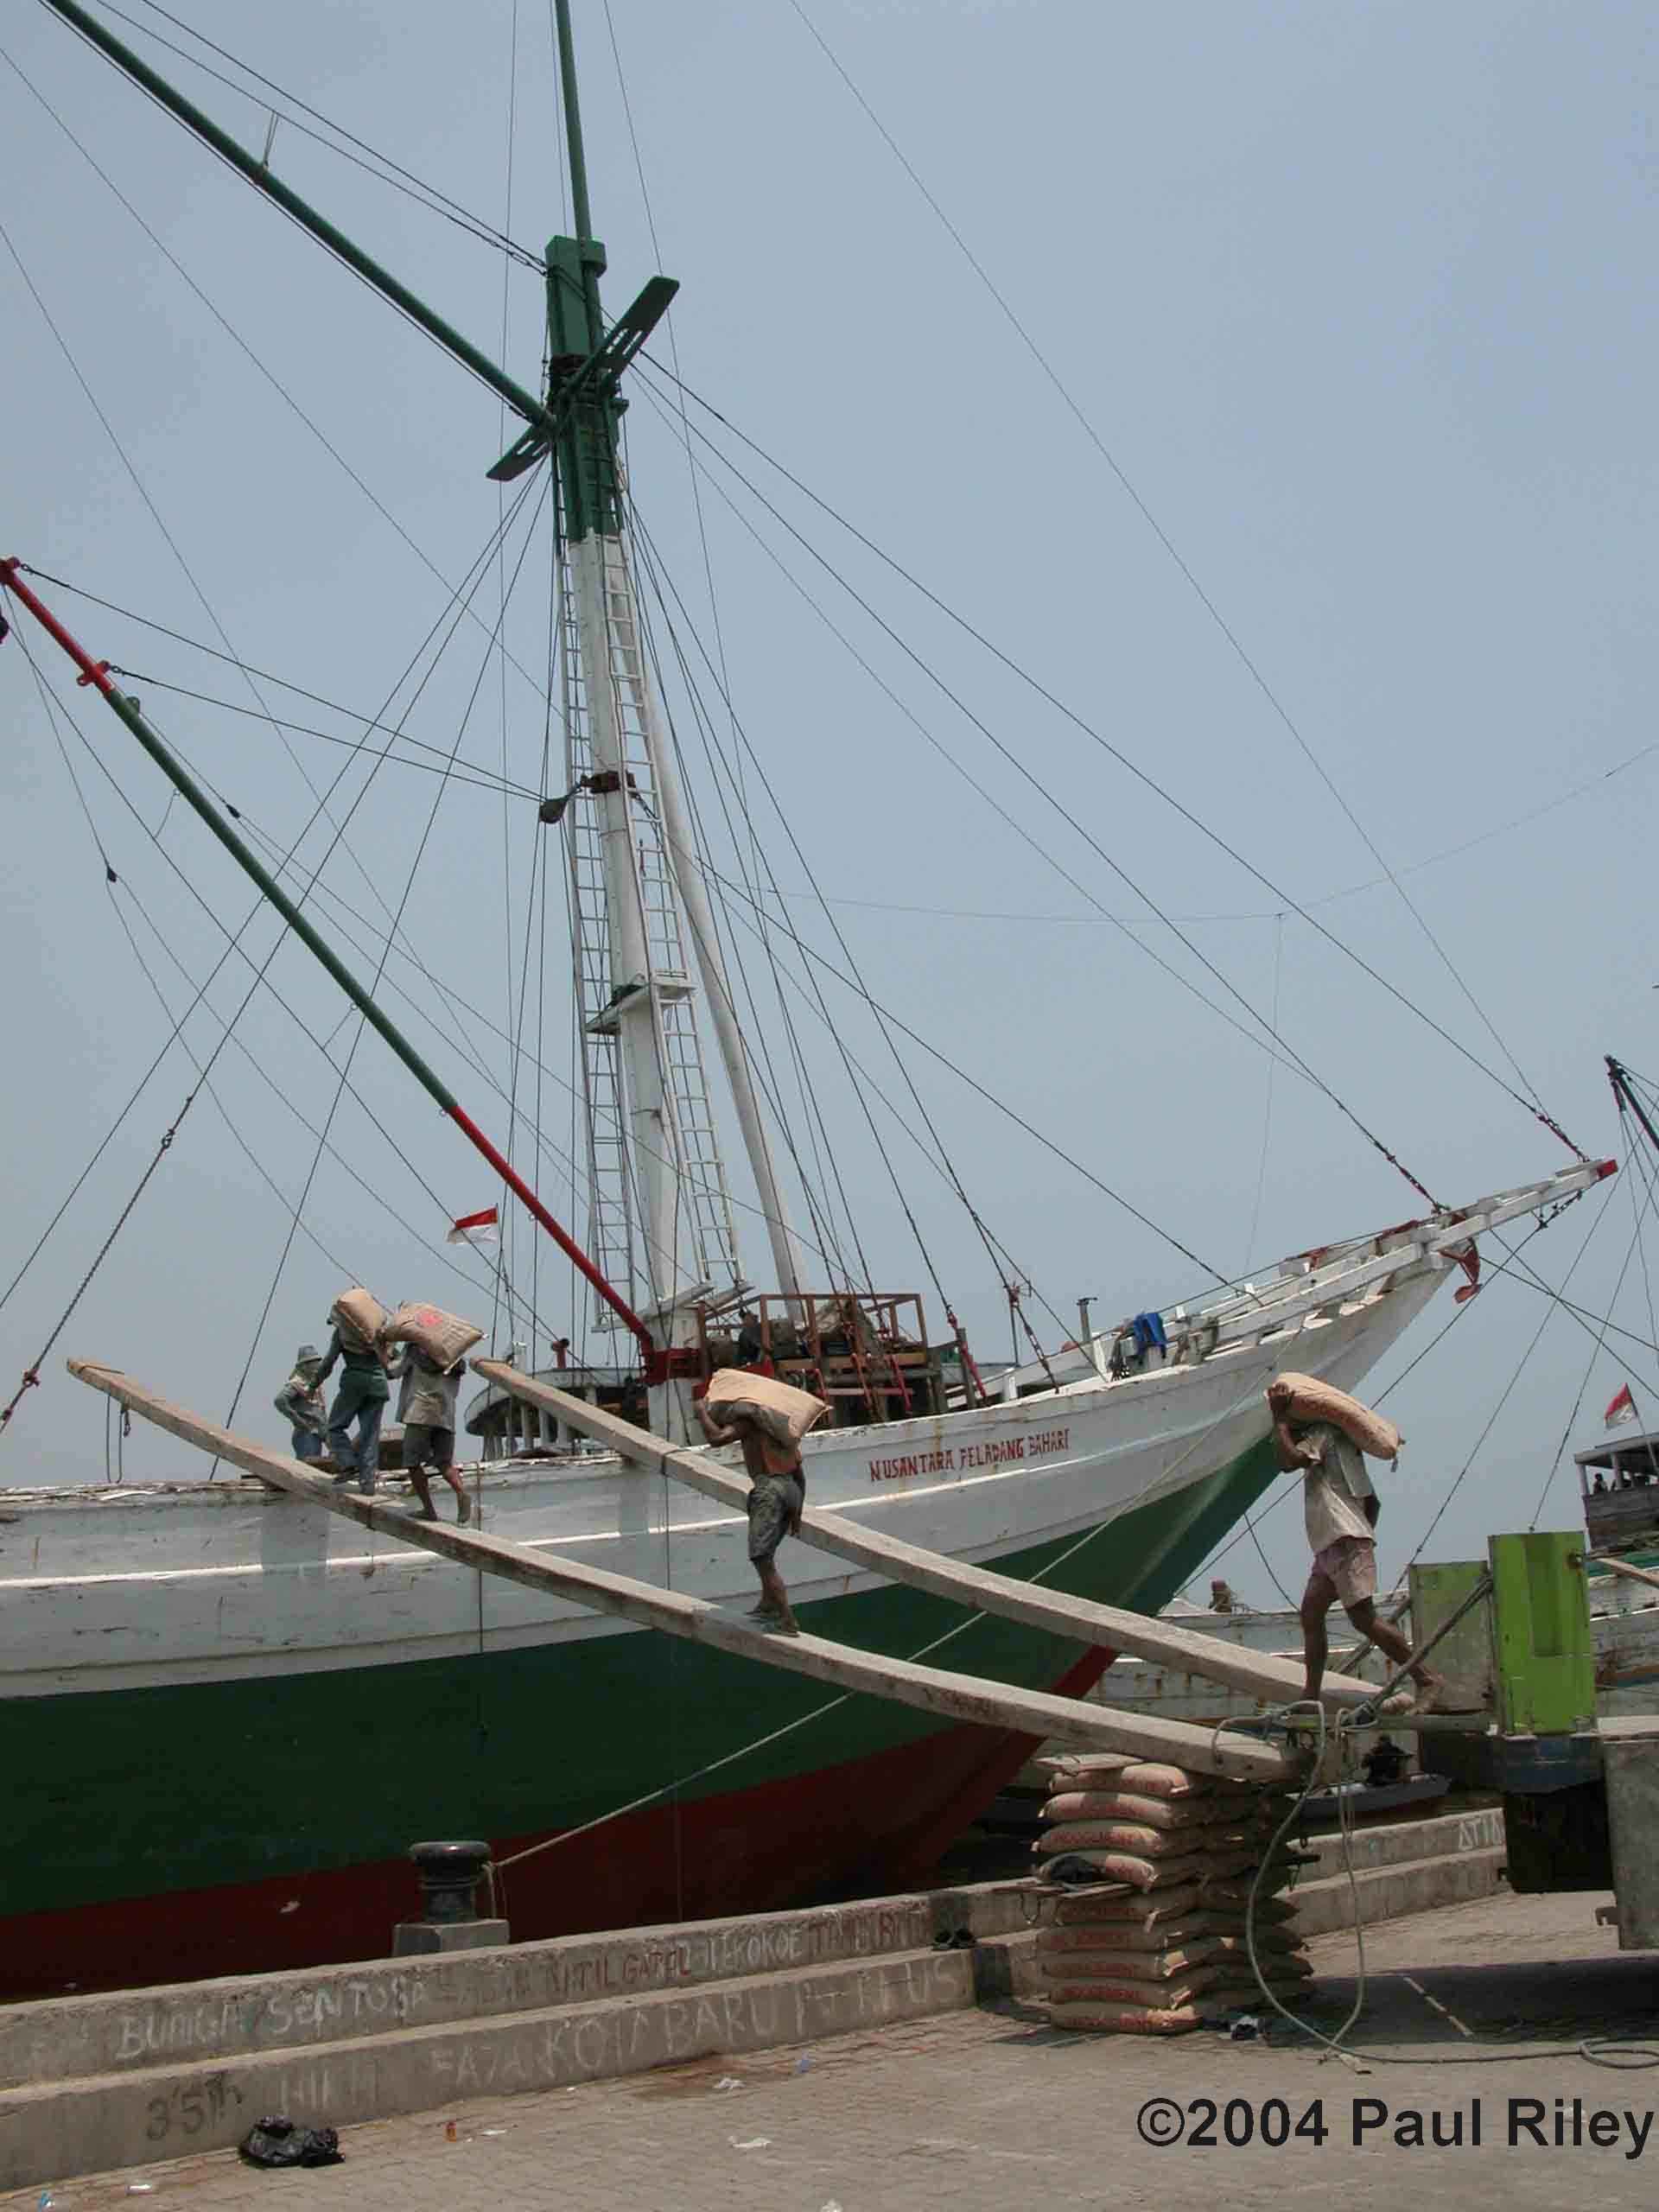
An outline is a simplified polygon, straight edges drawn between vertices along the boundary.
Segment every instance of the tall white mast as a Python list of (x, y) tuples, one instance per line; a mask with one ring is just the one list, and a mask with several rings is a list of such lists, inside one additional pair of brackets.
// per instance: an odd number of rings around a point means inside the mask
[(557, 474), (567, 597), (563, 638), (573, 914), (590, 1135), (594, 1258), (606, 1274), (643, 1272), (645, 1315), (666, 1348), (689, 1344), (696, 1294), (734, 1289), (741, 1280), (731, 1202), (708, 1091), (694, 1003), (700, 976), (759, 1197), (779, 1290), (798, 1297), (803, 1273), (641, 632), (636, 585), (624, 542), (624, 496), (618, 456), (619, 376), (673, 290), (658, 278), (607, 333), (598, 296), (606, 254), (591, 233), (568, 0), (556, 0), (576, 236), (549, 245), (550, 412), (562, 425), (551, 448)]

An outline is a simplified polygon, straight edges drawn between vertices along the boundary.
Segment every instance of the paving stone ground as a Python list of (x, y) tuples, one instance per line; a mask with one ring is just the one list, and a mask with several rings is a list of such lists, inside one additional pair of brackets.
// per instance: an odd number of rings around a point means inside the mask
[[(1325, 2059), (1288, 2028), (1262, 2046), (1201, 2032), (1171, 2040), (1058, 2035), (1019, 2004), (788, 2050), (349, 2128), (341, 2166), (312, 2172), (257, 2172), (226, 2152), (53, 2186), (52, 2212), (102, 2212), (148, 2201), (162, 2212), (521, 2212), (618, 2206), (649, 2212), (1026, 2212), (1152, 2202), (1162, 2212), (1291, 2212), (1300, 2201), (1414, 2212), (1421, 2191), (1465, 2208), (1650, 2207), (1659, 2191), (1659, 1961), (1618, 1952), (1614, 1933), (1594, 1926), (1592, 1895), (1527, 1899), (1503, 1896), (1374, 1929), (1366, 1944), (1369, 1984), (1352, 2064)], [(1316, 1939), (1319, 2000), (1310, 2018), (1333, 2031), (1354, 2001), (1352, 1936)], [(1581, 2039), (1649, 2034), (1649, 2067), (1613, 2070), (1578, 2053)], [(1144, 2140), (1136, 2117), (1151, 2100), (1164, 2100), (1147, 2128), (1178, 2126), (1182, 2139), (1165, 2146)], [(40, 2190), (0, 2196), (0, 2208), (40, 2205)], [(1480, 2055), (1497, 2063), (1440, 2064)]]

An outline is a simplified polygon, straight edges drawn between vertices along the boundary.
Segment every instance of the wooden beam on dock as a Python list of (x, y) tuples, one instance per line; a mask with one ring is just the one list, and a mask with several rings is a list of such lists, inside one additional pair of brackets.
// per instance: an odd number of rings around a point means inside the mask
[(472, 1529), (423, 1520), (309, 1472), (296, 1460), (247, 1440), (165, 1400), (118, 1370), (84, 1358), (68, 1360), (68, 1372), (155, 1425), (276, 1488), (386, 1535), (539, 1592), (848, 1690), (898, 1701), (939, 1718), (1053, 1739), (1081, 1751), (1116, 1751), (1249, 1780), (1290, 1780), (1300, 1770), (1290, 1758), (1264, 1742), (1241, 1734), (1114, 1712), (1090, 1701), (1029, 1690), (866, 1651), (813, 1636), (776, 1637), (709, 1603)]
[[(809, 1507), (803, 1515), (799, 1539), (896, 1581), (1034, 1627), (1162, 1663), (1277, 1704), (1301, 1700), (1305, 1679), (1301, 1663), (1241, 1647), (1160, 1619), (1015, 1580), (880, 1534), (840, 1515)], [(749, 1483), (721, 1468), (706, 1452), (680, 1447), (497, 1360), (473, 1360), (474, 1371), (515, 1397), (548, 1411), (624, 1455), (687, 1484), (700, 1494), (741, 1514), (746, 1510)], [(1354, 1708), (1376, 1698), (1376, 1686), (1335, 1673), (1324, 1677), (1320, 1701), (1329, 1707)]]
[(1638, 1581), (1659, 1588), (1659, 1574), (1619, 1558), (1606, 1554), (1591, 1554), (1586, 1563), (1605, 1569), (1615, 1575)]

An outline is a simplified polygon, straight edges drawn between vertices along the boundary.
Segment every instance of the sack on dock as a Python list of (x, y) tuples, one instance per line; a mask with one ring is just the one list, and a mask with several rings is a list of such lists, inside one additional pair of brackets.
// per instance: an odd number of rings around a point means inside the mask
[(300, 2127), (286, 2116), (272, 2115), (259, 2120), (241, 2140), (238, 2146), (240, 2156), (251, 2164), (264, 2168), (314, 2167), (343, 2162), (335, 2129)]
[(1135, 1924), (1150, 1932), (1200, 1907), (1200, 1890), (1197, 1881), (1183, 1882), (1147, 1895), (1135, 1891), (1059, 1897), (1054, 1903), (1054, 1924), (1061, 1926)]
[(1275, 1382), (1289, 1389), (1288, 1419), (1296, 1423), (1328, 1422), (1340, 1430), (1365, 1454), (1381, 1459), (1394, 1459), (1404, 1440), (1394, 1424), (1332, 1384), (1300, 1374), (1287, 1373), (1275, 1378)]
[(741, 1370), (718, 1370), (709, 1382), (705, 1401), (711, 1413), (726, 1417), (748, 1417), (780, 1445), (798, 1444), (804, 1435), (830, 1414), (830, 1407), (815, 1395), (775, 1379)]
[(1217, 1786), (1211, 1777), (1197, 1775), (1186, 1769), (1159, 1762), (1131, 1762), (1119, 1770), (1115, 1786), (1130, 1793), (1168, 1799), (1181, 1799), (1210, 1794)]
[(1185, 2032), (1202, 2026), (1205, 2020), (1195, 2003), (1173, 2008), (1085, 2001), (1052, 2001), (1048, 2008), (1052, 2024), (1065, 2030), (1149, 2034), (1173, 2034)]
[(1187, 1855), (1165, 1859), (1148, 1858), (1128, 1852), (1102, 1848), (1087, 1848), (1071, 1853), (1090, 1864), (1104, 1881), (1124, 1883), (1141, 1891), (1193, 1881), (1208, 1869), (1209, 1861), (1201, 1855)]
[(385, 1310), (367, 1289), (355, 1286), (336, 1298), (329, 1312), (329, 1319), (346, 1342), (357, 1349), (372, 1349), (388, 1318)]
[(1067, 1790), (1049, 1796), (1039, 1810), (1045, 1822), (1062, 1822), (1077, 1820), (1106, 1819), (1129, 1821), (1141, 1826), (1173, 1832), (1205, 1825), (1216, 1816), (1211, 1800), (1166, 1800), (1131, 1793), (1095, 1790)]
[(1078, 1982), (1055, 1982), (1046, 1993), (1049, 2005), (1086, 2004), (1109, 2005), (1117, 2003), (1157, 2009), (1181, 2009), (1194, 2004), (1203, 1993), (1232, 1975), (1200, 1970), (1167, 1983), (1105, 1977)]
[(429, 1305), (404, 1304), (382, 1325), (380, 1334), (383, 1344), (410, 1343), (447, 1372), (481, 1340), (485, 1332), (474, 1325)]
[(1058, 1825), (1041, 1834), (1033, 1848), (1041, 1857), (1068, 1851), (1124, 1850), (1141, 1858), (1169, 1858), (1189, 1855), (1196, 1850), (1208, 1847), (1207, 1831), (1171, 1832), (1126, 1822), (1077, 1821)]

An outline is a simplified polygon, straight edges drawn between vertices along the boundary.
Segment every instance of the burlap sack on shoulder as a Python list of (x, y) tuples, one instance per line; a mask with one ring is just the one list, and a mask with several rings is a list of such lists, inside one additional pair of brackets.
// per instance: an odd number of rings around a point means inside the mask
[(802, 1438), (830, 1414), (830, 1406), (816, 1396), (775, 1379), (736, 1368), (716, 1370), (707, 1389), (706, 1402), (710, 1412), (725, 1418), (746, 1413), (779, 1444), (798, 1444)]
[(1338, 1428), (1363, 1452), (1382, 1459), (1395, 1459), (1404, 1439), (1392, 1422), (1330, 1383), (1297, 1373), (1286, 1373), (1275, 1378), (1275, 1382), (1290, 1389), (1288, 1419), (1296, 1423), (1326, 1422)]
[(447, 1371), (462, 1359), (482, 1338), (484, 1331), (474, 1325), (428, 1304), (404, 1304), (384, 1324), (380, 1336), (385, 1344), (410, 1343)]
[(372, 1349), (388, 1318), (385, 1310), (368, 1290), (359, 1286), (352, 1287), (337, 1297), (330, 1309), (329, 1319), (344, 1340), (359, 1349)]

